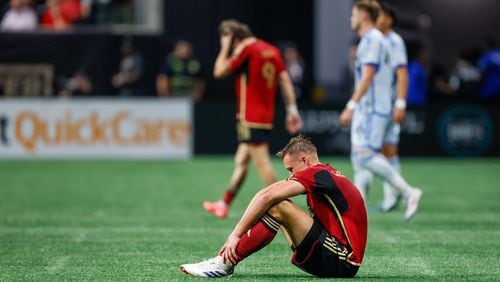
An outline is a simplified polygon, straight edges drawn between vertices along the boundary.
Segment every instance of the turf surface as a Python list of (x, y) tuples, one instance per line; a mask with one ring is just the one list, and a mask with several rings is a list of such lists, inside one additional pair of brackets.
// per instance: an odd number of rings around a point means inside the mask
[[(227, 220), (218, 220), (201, 209), (201, 202), (206, 199), (214, 200), (219, 197), (232, 169), (232, 159), (228, 157), (199, 157), (191, 161), (171, 162), (123, 161), (0, 161), (0, 280), (165, 280), (194, 280), (178, 271), (178, 264), (198, 261), (215, 255), (252, 196), (261, 186), (257, 173), (253, 168)], [(448, 159), (402, 159), (404, 173), (410, 182), (423, 188), (424, 194), (421, 210), (410, 224), (403, 222), (402, 210), (388, 214), (370, 213), (368, 246), (363, 264), (357, 276), (358, 280), (500, 280), (500, 161), (496, 159)], [(232, 280), (317, 280), (288, 263), (292, 252), (279, 234), (273, 243), (238, 266)], [(350, 177), (352, 173), (348, 159), (328, 157), (321, 160), (331, 163)], [(369, 205), (375, 205), (381, 197), (380, 181), (376, 183), (370, 194)], [(274, 165), (280, 178), (287, 176), (277, 159)], [(295, 201), (304, 205), (304, 197)]]

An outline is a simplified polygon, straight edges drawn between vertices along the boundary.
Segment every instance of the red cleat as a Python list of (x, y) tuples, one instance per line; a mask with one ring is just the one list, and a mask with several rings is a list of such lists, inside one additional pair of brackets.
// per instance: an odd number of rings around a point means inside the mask
[(222, 219), (226, 218), (228, 213), (229, 209), (225, 204), (220, 202), (221, 201), (215, 202), (211, 202), (205, 201), (203, 204), (204, 209), (208, 212)]

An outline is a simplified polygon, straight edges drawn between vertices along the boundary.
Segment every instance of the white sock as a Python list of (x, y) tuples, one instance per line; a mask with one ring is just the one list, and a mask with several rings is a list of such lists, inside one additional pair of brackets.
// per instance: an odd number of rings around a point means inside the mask
[[(382, 207), (387, 209), (391, 207), (396, 203), (399, 192), (398, 190), (391, 185), (386, 181), (384, 181), (383, 184), (383, 198)], [(396, 157), (388, 158), (389, 163), (396, 169), (396, 171), (400, 173), (400, 163), (399, 158), (397, 155)]]
[(354, 185), (357, 187), (366, 203), (367, 201), (367, 196), (370, 184), (372, 183), (373, 177), (373, 173), (367, 169), (361, 168), (359, 168), (354, 170)]
[(368, 160), (363, 163), (363, 167), (364, 167), (380, 177), (401, 192), (405, 197), (409, 196), (413, 189), (399, 173), (389, 162), (382, 154), (376, 154)]

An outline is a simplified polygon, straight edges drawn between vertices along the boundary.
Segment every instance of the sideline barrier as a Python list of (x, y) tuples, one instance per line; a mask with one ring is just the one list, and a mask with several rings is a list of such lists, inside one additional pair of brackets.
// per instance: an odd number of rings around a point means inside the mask
[[(458, 157), (493, 156), (500, 157), (500, 104), (435, 104), (424, 107), (408, 109), (407, 116), (401, 130), (400, 154), (404, 156), (451, 156)], [(236, 146), (235, 135), (234, 106), (228, 104), (200, 104), (196, 106), (195, 154), (231, 154), (235, 152)], [(333, 106), (299, 105), (300, 112), (303, 119), (303, 127), (302, 132), (313, 140), (321, 154), (350, 155), (350, 127), (340, 127), (338, 121), (342, 108)], [(284, 129), (284, 114), (282, 105), (277, 105), (278, 110), (270, 147), (271, 153), (275, 153), (284, 146), (290, 137)]]
[(0, 158), (98, 158), (185, 159), (192, 157), (192, 135), (193, 129), (191, 99), (174, 98), (170, 99), (84, 99), (62, 100), (0, 99)]

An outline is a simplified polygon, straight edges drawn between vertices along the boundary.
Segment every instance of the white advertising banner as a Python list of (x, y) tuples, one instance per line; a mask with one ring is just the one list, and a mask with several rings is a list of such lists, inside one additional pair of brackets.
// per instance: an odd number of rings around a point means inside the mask
[(192, 143), (193, 130), (192, 105), (190, 99), (177, 98), (161, 100), (153, 99), (91, 99), (57, 100), (5, 99), (0, 101), (0, 158), (6, 159), (19, 158), (105, 158), (182, 159), (189, 158), (192, 154)]

